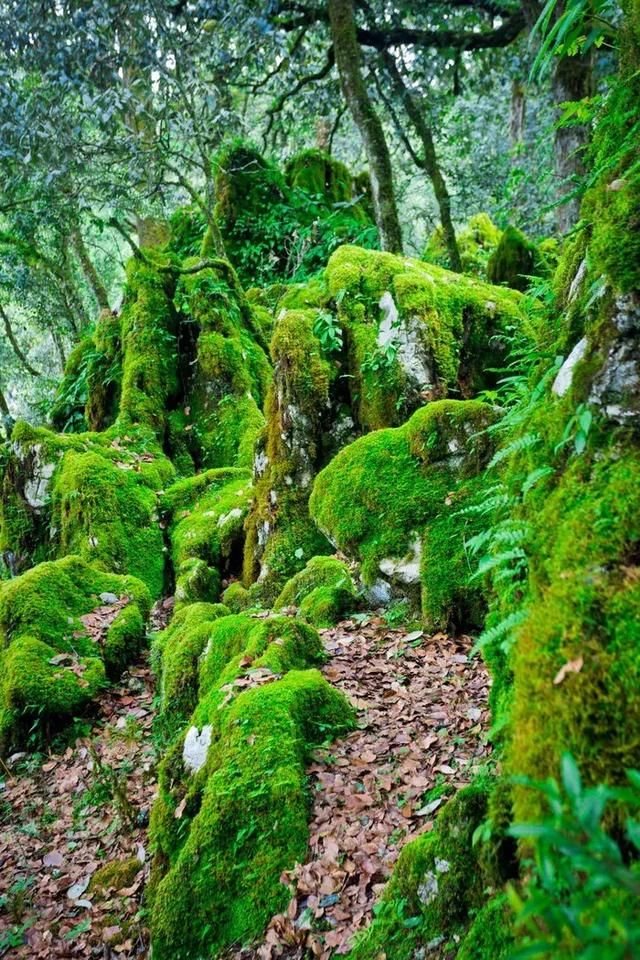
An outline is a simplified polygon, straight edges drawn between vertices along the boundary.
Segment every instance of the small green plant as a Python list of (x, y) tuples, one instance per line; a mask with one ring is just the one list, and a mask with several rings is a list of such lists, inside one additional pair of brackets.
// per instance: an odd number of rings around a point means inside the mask
[(361, 368), (362, 372), (378, 372), (387, 370), (392, 366), (396, 359), (398, 348), (396, 343), (390, 341), (383, 346), (377, 348), (365, 356), (361, 364)]
[(510, 887), (509, 896), (523, 940), (521, 948), (513, 955), (512, 960), (534, 957), (556, 960), (560, 957), (578, 957), (582, 960), (623, 960), (640, 955), (640, 872), (632, 862), (640, 851), (640, 821), (630, 818), (626, 821), (624, 838), (615, 839), (604, 829), (609, 806), (616, 804), (626, 809), (640, 808), (640, 772), (628, 771), (630, 787), (584, 786), (575, 759), (566, 753), (561, 759), (561, 783), (552, 778), (541, 784), (523, 778), (520, 783), (543, 794), (550, 814), (539, 823), (514, 823), (509, 832), (516, 839), (532, 842), (535, 853), (530, 865), (531, 875), (522, 894)]
[(343, 344), (343, 334), (337, 317), (328, 311), (319, 311), (314, 324), (313, 331), (320, 341), (323, 350), (327, 353), (338, 353), (342, 350)]

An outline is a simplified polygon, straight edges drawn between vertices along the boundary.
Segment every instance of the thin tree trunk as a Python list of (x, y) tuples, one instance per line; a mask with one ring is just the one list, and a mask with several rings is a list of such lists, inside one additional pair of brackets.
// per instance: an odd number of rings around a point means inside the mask
[(398, 96), (422, 143), (423, 155), (420, 159), (422, 167), (431, 181), (439, 209), (442, 228), (451, 269), (457, 272), (462, 272), (462, 265), (454, 227), (451, 215), (451, 201), (447, 186), (439, 165), (432, 133), (425, 119), (424, 112), (404, 82), (393, 55), (385, 51), (382, 56), (383, 62)]
[(526, 93), (524, 85), (519, 80), (513, 80), (512, 85), (511, 104), (510, 127), (510, 140), (512, 151), (515, 153), (524, 141), (524, 137), (526, 116)]
[(368, 159), (374, 213), (382, 249), (398, 253), (402, 252), (402, 237), (395, 199), (391, 162), (382, 124), (369, 97), (361, 67), (361, 50), (357, 40), (354, 6), (353, 0), (328, 0), (328, 8), (335, 59), (344, 96), (355, 124), (360, 132)]
[[(586, 125), (555, 128), (554, 159), (559, 198), (566, 197), (584, 174), (584, 156), (589, 137), (589, 130)], [(557, 59), (553, 80), (553, 89), (554, 99), (560, 113), (560, 104), (569, 101), (578, 101), (592, 94), (592, 68), (591, 55), (585, 56), (564, 56)], [(559, 205), (557, 209), (557, 228), (560, 233), (565, 233), (573, 227), (579, 218), (580, 198), (575, 196)]]
[(87, 250), (79, 226), (73, 229), (71, 236), (72, 243), (85, 277), (94, 295), (100, 310), (111, 310), (106, 290), (91, 260)]
[(66, 357), (63, 340), (59, 332), (55, 328), (51, 330), (52, 338), (58, 354), (62, 370), (64, 371), (66, 364)]
[(9, 437), (12, 431), (15, 421), (11, 414), (9, 407), (2, 389), (0, 387), (0, 420), (4, 428), (7, 437)]
[(0, 306), (0, 316), (3, 322), (6, 336), (13, 349), (16, 356), (26, 371), (32, 376), (38, 377), (41, 373), (31, 365), (27, 357), (22, 350), (16, 338), (8, 315), (1, 304)]

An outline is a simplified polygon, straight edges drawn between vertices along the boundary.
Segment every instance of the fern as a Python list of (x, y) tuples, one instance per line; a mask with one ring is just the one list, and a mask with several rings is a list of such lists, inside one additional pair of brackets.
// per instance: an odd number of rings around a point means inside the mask
[(472, 656), (498, 641), (502, 641), (500, 648), (505, 651), (509, 649), (510, 644), (506, 638), (511, 637), (512, 633), (517, 627), (523, 623), (527, 615), (527, 608), (523, 608), (514, 611), (493, 627), (484, 631), (478, 638), (471, 651), (470, 656)]
[(540, 442), (541, 438), (539, 434), (530, 432), (518, 437), (517, 437), (508, 444), (498, 450), (488, 465), (487, 469), (491, 469), (506, 459), (524, 450), (529, 449), (535, 446)]

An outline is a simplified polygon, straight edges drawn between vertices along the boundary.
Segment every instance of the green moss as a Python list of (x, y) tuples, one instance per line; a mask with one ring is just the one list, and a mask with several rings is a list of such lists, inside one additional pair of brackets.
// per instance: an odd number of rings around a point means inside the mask
[(252, 606), (252, 600), (247, 589), (238, 581), (233, 581), (224, 591), (221, 598), (222, 602), (234, 613), (239, 613)]
[(331, 627), (340, 621), (348, 611), (353, 610), (356, 604), (356, 599), (354, 591), (346, 586), (318, 586), (306, 595), (300, 603), (298, 613), (302, 619), (319, 629)]
[(143, 865), (138, 858), (134, 857), (124, 860), (116, 860), (106, 864), (93, 874), (89, 888), (92, 893), (106, 894), (112, 891), (117, 891), (131, 886), (137, 874), (143, 869)]
[(177, 320), (172, 306), (168, 279), (155, 268), (135, 258), (128, 263), (125, 304), (121, 316), (121, 335), (123, 354), (122, 384), (119, 421), (126, 430), (130, 424), (142, 424), (151, 428), (160, 436), (164, 433), (166, 412), (178, 390), (176, 355), (177, 343)]
[[(419, 410), (403, 427), (373, 432), (342, 450), (317, 477), (310, 500), (311, 516), (341, 550), (361, 561), (363, 581), (370, 584), (378, 578), (383, 567), (390, 577), (406, 578), (402, 568), (406, 564), (414, 565), (421, 552), (421, 541), (425, 536), (427, 546), (422, 563), (425, 611), (433, 622), (450, 619), (453, 604), (460, 601), (472, 570), (462, 560), (464, 521), (455, 516), (466, 493), (461, 483), (477, 473), (487, 461), (491, 448), (487, 434), (481, 432), (494, 418), (492, 408), (478, 401), (437, 401)], [(446, 551), (458, 560), (446, 576), (440, 567), (431, 567), (430, 560), (437, 564)], [(417, 573), (404, 583), (406, 588), (417, 580)]]
[(497, 285), (505, 285), (522, 291), (526, 290), (530, 282), (528, 278), (536, 272), (537, 251), (534, 244), (529, 241), (522, 232), (509, 225), (505, 230), (495, 251), (490, 258), (487, 265), (487, 276), (490, 282)]
[(156, 723), (156, 732), (163, 742), (170, 741), (180, 730), (196, 706), (198, 694), (198, 667), (201, 656), (213, 634), (213, 624), (222, 617), (228, 619), (229, 609), (224, 605), (199, 602), (186, 606), (176, 612), (169, 626), (153, 639), (152, 657), (159, 680), (160, 706)]
[[(585, 457), (570, 465), (555, 489), (535, 498), (530, 509), (536, 512), (535, 538), (531, 546), (531, 590), (524, 623), (517, 629), (517, 644), (513, 661), (515, 692), (511, 722), (511, 768), (539, 780), (555, 774), (563, 750), (573, 753), (587, 782), (624, 782), (626, 769), (635, 768), (640, 762), (636, 734), (640, 721), (638, 645), (640, 641), (640, 579), (638, 575), (638, 545), (640, 541), (640, 458), (635, 450), (626, 449), (622, 457), (615, 449), (591, 463)], [(520, 788), (515, 795), (516, 819), (528, 820), (539, 811), (539, 799), (534, 792)], [(580, 659), (580, 669), (554, 684), (554, 679), (564, 664)]]
[[(491, 220), (487, 213), (478, 213), (470, 218), (468, 222), (457, 234), (457, 242), (462, 264), (463, 272), (476, 276), (483, 280), (487, 280), (487, 262), (499, 244), (502, 232)], [(449, 258), (442, 227), (438, 225), (427, 242), (422, 259), (441, 267), (449, 267)]]
[(240, 563), (244, 526), (252, 495), (252, 487), (248, 471), (236, 468), (210, 470), (179, 481), (167, 490), (160, 499), (160, 508), (168, 523), (172, 557), (176, 578), (176, 602), (180, 605), (199, 600), (217, 600), (220, 592), (222, 577), (232, 571), (233, 564)]
[(461, 790), (442, 810), (432, 831), (419, 837), (404, 847), (372, 922), (363, 935), (358, 938), (350, 955), (355, 960), (373, 960), (382, 952), (391, 960), (406, 960), (433, 941), (445, 940), (459, 934), (468, 923), (471, 911), (478, 908), (483, 902), (484, 877), (478, 868), (472, 835), (485, 817), (491, 778), (479, 777), (469, 786)]
[(293, 157), (285, 166), (285, 176), (290, 187), (303, 191), (318, 200), (329, 205), (350, 203), (353, 196), (353, 184), (352, 177), (346, 166), (319, 149), (309, 149)]
[(162, 591), (165, 565), (163, 535), (158, 523), (155, 494), (141, 482), (133, 471), (110, 462), (95, 452), (79, 453), (70, 450), (64, 457), (53, 481), (52, 500), (52, 520), (57, 532), (62, 555), (73, 553), (105, 569), (137, 576), (147, 584), (153, 597), (158, 597)]
[[(70, 556), (60, 560), (41, 564), (19, 577), (5, 583), (0, 590), (0, 750), (20, 742), (34, 721), (44, 729), (71, 716), (85, 706), (105, 683), (105, 667), (111, 671), (137, 653), (142, 637), (141, 623), (146, 619), (150, 605), (149, 591), (141, 581), (102, 572), (84, 563), (79, 557)], [(89, 636), (79, 618), (101, 604), (100, 594), (105, 592), (131, 597), (130, 604), (116, 617), (103, 649)], [(55, 657), (66, 655), (59, 662)]]
[(275, 602), (274, 609), (278, 610), (290, 606), (298, 606), (305, 597), (315, 588), (323, 586), (348, 586), (353, 592), (353, 583), (348, 566), (343, 561), (331, 556), (318, 556), (310, 559), (304, 568), (292, 577), (285, 585)]
[(512, 916), (506, 894), (499, 894), (488, 901), (478, 912), (463, 939), (455, 960), (507, 960), (513, 953), (515, 942), (512, 930)]
[[(154, 956), (181, 959), (206, 951), (214, 955), (225, 946), (259, 935), (268, 919), (286, 904), (289, 892), (278, 882), (282, 872), (304, 857), (307, 845), (308, 800), (305, 788), (305, 762), (311, 747), (333, 733), (350, 728), (353, 716), (345, 700), (315, 670), (299, 669), (322, 658), (321, 642), (313, 629), (284, 617), (257, 620), (240, 614), (215, 621), (200, 671), (200, 702), (191, 720), (197, 731), (207, 728), (212, 736), (203, 768), (190, 775), (182, 761), (182, 740), (162, 761), (159, 780), (160, 792), (152, 814), (152, 834), (156, 855), (151, 924)], [(252, 678), (271, 671), (274, 678), (271, 682), (252, 686)]]

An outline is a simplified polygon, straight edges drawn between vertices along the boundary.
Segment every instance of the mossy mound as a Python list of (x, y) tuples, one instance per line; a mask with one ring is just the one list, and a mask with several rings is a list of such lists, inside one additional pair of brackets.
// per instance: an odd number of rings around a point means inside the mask
[(307, 844), (308, 799), (305, 788), (305, 760), (311, 747), (331, 734), (350, 728), (353, 716), (343, 697), (326, 683), (317, 670), (305, 669), (323, 658), (319, 636), (309, 627), (286, 618), (259, 620), (242, 615), (221, 618), (211, 625), (210, 639), (200, 665), (199, 703), (187, 732), (177, 740), (160, 767), (160, 794), (152, 812), (152, 835), (156, 852), (155, 875), (152, 887), (152, 919), (154, 956), (190, 959), (204, 950), (213, 956), (227, 945), (259, 935), (269, 918), (286, 904), (288, 893), (279, 880), (282, 871), (304, 857)]
[[(478, 213), (471, 217), (465, 226), (458, 232), (456, 236), (463, 272), (477, 277), (487, 281), (487, 264), (490, 257), (500, 242), (502, 232), (492, 221), (487, 213)], [(449, 259), (442, 228), (439, 224), (430, 236), (421, 259), (442, 267), (449, 267)]]
[[(22, 575), (3, 584), (0, 589), (0, 750), (20, 744), (29, 728), (35, 723), (45, 729), (73, 715), (87, 705), (95, 695), (139, 650), (144, 638), (144, 624), (150, 608), (149, 590), (136, 578), (103, 573), (73, 555), (60, 560), (40, 564)], [(128, 605), (119, 610), (99, 643), (91, 637), (80, 618), (102, 604), (101, 593), (130, 598)]]
[(348, 566), (337, 558), (329, 556), (312, 557), (303, 569), (287, 582), (275, 602), (274, 609), (279, 610), (289, 607), (297, 607), (299, 616), (317, 627), (328, 627), (336, 623), (349, 607), (354, 607), (356, 600), (355, 585)]
[(224, 590), (221, 599), (224, 604), (234, 613), (239, 613), (252, 606), (253, 602), (248, 590), (243, 585), (240, 581), (234, 581)]
[[(492, 442), (485, 429), (496, 417), (491, 407), (479, 401), (436, 401), (417, 411), (403, 427), (376, 431), (356, 441), (339, 453), (317, 477), (310, 500), (311, 515), (325, 533), (343, 551), (360, 562), (363, 581), (370, 586), (381, 580), (391, 583), (415, 597), (422, 587), (424, 608), (430, 620), (446, 622), (474, 589), (469, 584), (470, 565), (464, 563), (464, 518), (458, 511), (472, 492), (474, 481), (491, 454)], [(445, 570), (439, 565), (444, 553), (448, 560)]]
[[(479, 777), (469, 786), (462, 789), (443, 808), (432, 831), (421, 836), (404, 847), (370, 925), (356, 941), (350, 955), (355, 960), (373, 960), (382, 953), (390, 960), (408, 960), (428, 945), (450, 947), (464, 934), (474, 912), (484, 905), (485, 889), (494, 883), (494, 878), (483, 871), (473, 844), (474, 832), (486, 816), (491, 777)], [(482, 954), (483, 960), (494, 960), (493, 953)]]
[(0, 545), (18, 560), (18, 570), (31, 563), (73, 553), (105, 569), (118, 573), (130, 573), (144, 580), (155, 598), (163, 587), (164, 567), (163, 539), (156, 514), (155, 490), (174, 477), (174, 469), (147, 428), (133, 428), (125, 433), (115, 425), (103, 433), (59, 434), (19, 422), (13, 429), (10, 452), (4, 470), (0, 503)]
[(232, 467), (225, 469), (212, 469), (177, 482), (163, 493), (160, 499), (160, 510), (167, 526), (176, 581), (175, 597), (177, 607), (197, 601), (217, 601), (220, 595), (222, 578), (240, 568), (244, 535), (244, 524), (252, 498), (252, 487), (249, 471)]
[(485, 369), (499, 364), (509, 330), (523, 324), (520, 295), (405, 258), (346, 246), (334, 252), (323, 275), (305, 285), (274, 289), (268, 299), (277, 315), (271, 345), (274, 377), (265, 408), (267, 424), (257, 443), (254, 465), (256, 498), (247, 527), (244, 582), (260, 581), (264, 601), (273, 602), (284, 583), (314, 555), (332, 551), (309, 517), (307, 500), (315, 476), (343, 446), (367, 431), (399, 425), (427, 400), (446, 395), (451, 390), (466, 396), (494, 383), (494, 374)]

